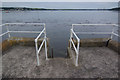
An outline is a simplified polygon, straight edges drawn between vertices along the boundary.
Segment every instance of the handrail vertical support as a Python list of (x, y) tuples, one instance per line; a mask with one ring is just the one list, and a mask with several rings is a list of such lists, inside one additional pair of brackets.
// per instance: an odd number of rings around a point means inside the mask
[(72, 31), (73, 29), (73, 23), (72, 25)]
[(111, 35), (111, 39), (112, 41), (114, 30), (114, 25), (112, 31)]
[(76, 62), (75, 66), (78, 66), (78, 54), (77, 52), (76, 58)]
[(47, 48), (47, 43), (46, 32), (46, 27), (45, 26), (47, 25), (44, 24), (45, 31), (44, 29), (45, 38), (44, 36), (45, 42), (45, 48), (46, 60), (48, 60)]
[(73, 36), (72, 29), (70, 31), (70, 49), (72, 46), (71, 41)]
[(77, 52), (78, 52), (76, 56), (76, 66), (78, 66), (78, 61), (79, 51), (80, 39), (79, 39), (77, 43)]
[(71, 47), (71, 35), (72, 33), (70, 29), (70, 31), (70, 49)]
[(10, 36), (11, 38), (8, 26), (6, 26), (6, 27), (8, 34), (8, 38), (9, 36), (8, 40), (10, 40)]
[(71, 42), (73, 35), (72, 31), (73, 29), (73, 23), (72, 25), (72, 29), (70, 31), (70, 49), (72, 46)]
[(38, 49), (37, 40), (35, 38), (35, 43), (36, 51), (37, 63), (38, 67), (40, 65), (39, 60)]
[(79, 39), (77, 43), (77, 50), (79, 54), (79, 51), (80, 39)]
[(45, 48), (46, 60), (48, 60), (47, 48), (47, 41), (45, 37)]

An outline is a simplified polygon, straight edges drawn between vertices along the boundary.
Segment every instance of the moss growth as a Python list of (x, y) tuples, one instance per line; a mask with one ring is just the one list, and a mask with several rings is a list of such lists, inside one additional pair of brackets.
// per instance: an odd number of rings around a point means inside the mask
[[(120, 48), (119, 50), (120, 43), (119, 43), (116, 41), (111, 40), (108, 38), (96, 38), (94, 39), (81, 39), (80, 43), (80, 47), (104, 47), (105, 46), (119, 53), (120, 53)], [(77, 45), (77, 40), (73, 39), (73, 41), (75, 44), (76, 47)], [(70, 45), (70, 40), (69, 42), (69, 47)], [(108, 46), (105, 45), (109, 44), (108, 45)], [(107, 41), (110, 40), (109, 42)]]
[[(106, 46), (107, 42), (109, 39), (110, 38), (95, 38), (93, 39), (81, 39), (80, 42), (80, 47), (101, 47)], [(73, 41), (75, 44), (76, 47), (77, 45), (77, 40), (73, 39)]]
[[(7, 50), (11, 47), (16, 45), (29, 46), (35, 46), (35, 42), (33, 41), (36, 39), (32, 38), (21, 38), (17, 37), (13, 37), (8, 40), (6, 40), (1, 43), (0, 44), (0, 50), (3, 52)], [(40, 46), (41, 42), (42, 44), (43, 38), (39, 39), (38, 40), (38, 46)], [(48, 38), (47, 40), (47, 47), (48, 45)], [(43, 44), (43, 46), (44, 46), (44, 45)]]

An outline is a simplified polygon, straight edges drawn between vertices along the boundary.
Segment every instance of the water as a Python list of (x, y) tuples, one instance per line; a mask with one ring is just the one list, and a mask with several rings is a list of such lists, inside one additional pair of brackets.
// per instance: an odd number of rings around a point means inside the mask
[[(113, 23), (117, 24), (118, 22), (118, 12), (116, 11), (10, 11), (10, 13), (7, 13), (3, 12), (3, 20), (2, 18), (3, 23), (13, 23), (18, 22), (16, 23), (27, 22), (36, 22), (45, 23), (46, 25), (47, 37), (49, 38), (50, 42), (50, 48), (53, 48), (54, 56), (57, 57), (65, 57), (66, 55), (68, 44), (68, 42), (70, 34), (71, 25), (77, 23), (87, 23), (87, 24), (91, 23), (96, 24), (94, 23), (100, 24), (100, 23), (104, 24), (109, 23)], [(97, 35), (91, 35), (93, 36), (85, 35), (80, 35), (82, 36), (77, 35), (82, 38), (93, 37), (97, 37)], [(38, 35), (30, 35), (29, 36), (35, 37)], [(36, 28), (33, 27), (29, 28), (31, 29), (31, 30)], [(4, 33), (5, 29), (3, 26), (3, 31)], [(23, 34), (23, 36), (28, 36), (24, 34)], [(19, 28), (15, 28), (13, 29), (17, 29)], [(105, 37), (107, 36), (103, 36), (101, 37)], [(111, 35), (106, 35), (109, 36)], [(81, 30), (80, 28), (79, 30)], [(97, 28), (96, 30), (98, 30)], [(14, 34), (13, 36), (15, 36)], [(104, 31), (104, 28), (103, 29)]]

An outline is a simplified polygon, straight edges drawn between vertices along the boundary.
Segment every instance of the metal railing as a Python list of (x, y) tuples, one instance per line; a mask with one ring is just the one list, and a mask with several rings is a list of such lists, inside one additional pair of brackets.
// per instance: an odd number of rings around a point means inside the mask
[[(48, 60), (47, 51), (47, 41), (46, 32), (46, 28), (45, 23), (7, 23), (0, 25), (2, 28), (2, 26), (6, 26), (7, 31), (1, 34), (0, 33), (0, 37), (4, 36), (4, 35), (8, 34), (9, 40), (11, 36), (10, 33), (39, 33), (39, 34), (35, 39), (35, 45), (37, 60), (37, 65), (39, 66), (40, 65), (39, 60), (39, 52), (40, 52), (42, 48), (44, 43), (45, 43), (45, 50), (46, 60)], [(8, 25), (33, 25), (44, 26), (44, 27), (42, 31), (10, 31), (8, 27)], [(44, 38), (39, 48), (38, 47), (38, 39), (42, 36), (40, 35), (44, 34)]]
[[(72, 46), (73, 45), (74, 48), (76, 53), (76, 58), (75, 65), (78, 66), (78, 60), (79, 50), (80, 40), (73, 30), (74, 29), (71, 29), (70, 42), (70, 49)], [(73, 39), (72, 41), (73, 35), (76, 37), (77, 41), (77, 48), (75, 45)], [(73, 44), (71, 44), (71, 43), (72, 43)]]
[[(39, 52), (40, 52), (43, 45), (45, 42), (45, 48), (46, 60), (48, 60), (47, 49), (47, 43), (46, 30), (45, 24), (44, 23), (44, 28), (40, 34), (39, 34), (35, 40), (36, 52), (37, 57), (37, 61), (38, 67), (40, 65), (39, 60)], [(37, 45), (38, 41), (38, 40), (43, 33), (45, 35), (43, 40), (39, 48), (38, 47), (38, 43)]]
[[(73, 30), (74, 28), (74, 26), (119, 26), (116, 24), (72, 24), (72, 28), (70, 31), (70, 49), (72, 46), (72, 44), (76, 54), (75, 58), (76, 56), (75, 65), (78, 66), (78, 60), (79, 50), (80, 42), (80, 38), (76, 35), (79, 34), (110, 34), (111, 35), (110, 39), (112, 39), (114, 34), (115, 36), (120, 37), (118, 34), (116, 34), (114, 29), (115, 27), (112, 28), (112, 32), (76, 32)], [(73, 39), (73, 34), (77, 40), (77, 48), (75, 45)]]

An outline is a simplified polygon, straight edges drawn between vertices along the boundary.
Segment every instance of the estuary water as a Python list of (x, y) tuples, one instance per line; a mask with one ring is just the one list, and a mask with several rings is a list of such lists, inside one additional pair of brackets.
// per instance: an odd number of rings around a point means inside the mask
[[(38, 23), (45, 23), (46, 25), (47, 37), (48, 37), (50, 41), (49, 42), (50, 49), (53, 48), (54, 57), (65, 57), (67, 52), (68, 43), (70, 35), (70, 30), (72, 26), (72, 24), (82, 24), (80, 23), (87, 24), (113, 24), (118, 24), (118, 12), (116, 11), (10, 11), (6, 13), (6, 11), (3, 11), (2, 14), (2, 23), (26, 23), (28, 22), (33, 23), (31, 22)], [(112, 28), (111, 26), (107, 26), (103, 27), (104, 26), (99, 26), (99, 29), (98, 26), (92, 26), (82, 27), (84, 26), (77, 28), (76, 27), (75, 31), (106, 31), (104, 32), (108, 31), (108, 32), (112, 30)], [(77, 35), (81, 38), (93, 38), (100, 37), (98, 38), (106, 37), (110, 37), (110, 35)], [(11, 34), (11, 36), (30, 37), (35, 37), (39, 34)], [(21, 29), (25, 29), (36, 30), (34, 29), (38, 30), (37, 28), (33, 27), (24, 26), (28, 28), (23, 28)], [(19, 27), (14, 27), (16, 28), (10, 28), (13, 30), (19, 30)], [(7, 31), (6, 30), (4, 26), (3, 27), (3, 32)], [(115, 29), (117, 34), (118, 31), (117, 26)], [(4, 40), (7, 36), (3, 38)], [(51, 49), (49, 52), (51, 53)], [(92, 27), (91, 29), (89, 28)], [(115, 39), (117, 40), (116, 37)]]

